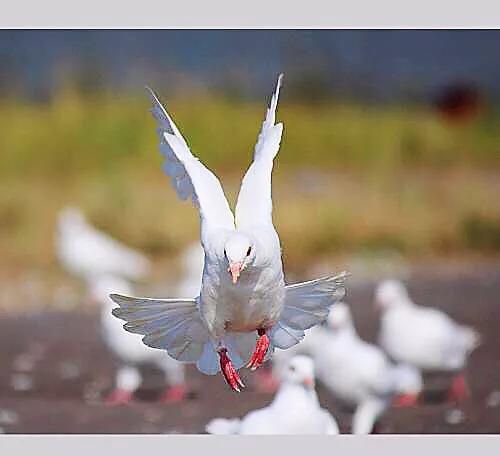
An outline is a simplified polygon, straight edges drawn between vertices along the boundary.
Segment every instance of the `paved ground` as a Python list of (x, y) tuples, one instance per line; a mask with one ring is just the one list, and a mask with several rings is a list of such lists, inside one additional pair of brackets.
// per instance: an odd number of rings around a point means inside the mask
[[(128, 406), (108, 407), (102, 404), (102, 396), (110, 389), (116, 363), (100, 341), (97, 314), (83, 305), (80, 312), (55, 312), (17, 316), (0, 319), (0, 430), (6, 433), (202, 433), (205, 423), (214, 416), (239, 416), (270, 401), (271, 395), (256, 392), (251, 386), (240, 395), (229, 392), (221, 377), (204, 377), (194, 369), (189, 369), (188, 378), (192, 397), (181, 405), (162, 405), (154, 402), (162, 387), (160, 373), (150, 370), (136, 401)], [(436, 274), (431, 271), (416, 275), (409, 283), (412, 296), (419, 302), (440, 307), (462, 322), (475, 326), (482, 334), (484, 343), (471, 357), (468, 373), (473, 398), (460, 405), (458, 413), (451, 405), (441, 402), (430, 386), (426, 391), (427, 403), (411, 408), (389, 410), (379, 422), (377, 433), (500, 433), (500, 321), (500, 271), (494, 267), (463, 274)], [(347, 300), (352, 306), (357, 327), (363, 338), (372, 339), (376, 333), (376, 317), (371, 308), (372, 286), (350, 287)], [(349, 431), (350, 415), (339, 408), (325, 390), (319, 386), (320, 401), (339, 419), (343, 433)], [(245, 372), (246, 383), (251, 385), (251, 377)]]

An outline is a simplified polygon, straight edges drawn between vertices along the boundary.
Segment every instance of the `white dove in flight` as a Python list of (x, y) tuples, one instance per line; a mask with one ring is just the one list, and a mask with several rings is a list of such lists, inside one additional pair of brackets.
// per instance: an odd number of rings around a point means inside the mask
[(157, 121), (161, 153), (166, 159), (163, 167), (181, 199), (191, 198), (200, 215), (200, 236), (205, 255), (205, 260), (200, 294), (194, 299), (164, 299), (136, 298), (114, 294), (110, 296), (119, 306), (112, 313), (127, 322), (124, 326), (126, 330), (144, 335), (143, 342), (152, 347), (166, 349), (170, 356), (180, 361), (195, 363), (202, 374), (215, 375), (220, 370), (233, 390), (239, 392), (244, 385), (236, 369), (246, 366), (254, 371), (270, 356), (275, 347), (288, 348), (299, 342), (304, 336), (304, 331), (326, 319), (330, 307), (345, 295), (344, 283), (347, 273), (287, 286), (284, 279), (279, 238), (272, 221), (271, 179), (274, 158), (279, 150), (283, 127), (281, 123), (274, 123), (282, 75), (280, 75), (255, 148), (253, 162), (244, 176), (238, 197), (234, 218), (218, 178), (194, 156), (178, 129), (154, 93), (150, 90), (153, 107), (151, 111)]

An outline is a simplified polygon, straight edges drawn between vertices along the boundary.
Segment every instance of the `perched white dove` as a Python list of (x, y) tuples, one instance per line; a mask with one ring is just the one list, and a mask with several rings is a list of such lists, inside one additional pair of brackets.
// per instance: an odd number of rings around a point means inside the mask
[(329, 412), (321, 408), (318, 399), (315, 389), (313, 361), (308, 357), (299, 355), (291, 359), (286, 366), (283, 382), (271, 404), (264, 408), (250, 412), (242, 419), (228, 419), (218, 418), (211, 421), (206, 427), (207, 432), (213, 434), (241, 434), (245, 435), (266, 434), (276, 435), (285, 434), (338, 434), (339, 430), (336, 421)]
[(196, 363), (198, 369), (205, 374), (214, 375), (220, 370), (233, 390), (238, 391), (244, 386), (236, 370), (246, 365), (253, 370), (272, 354), (274, 347), (287, 348), (299, 342), (305, 330), (326, 319), (329, 307), (344, 295), (345, 273), (285, 287), (282, 265), (280, 242), (272, 220), (271, 177), (274, 158), (278, 151), (282, 133), (282, 123), (275, 124), (275, 115), (282, 76), (280, 76), (255, 147), (253, 161), (242, 181), (234, 218), (218, 179), (191, 152), (185, 140), (152, 91), (152, 112), (158, 123), (160, 150), (166, 159), (164, 169), (182, 200), (190, 197), (199, 211), (201, 243), (205, 252), (205, 261), (200, 295), (192, 299), (165, 299), (135, 298), (113, 294), (112, 298), (121, 308), (114, 310), (114, 315), (126, 321), (125, 330), (145, 335), (143, 342), (152, 347), (166, 349), (172, 357), (184, 362)]
[(56, 240), (56, 253), (61, 263), (69, 272), (87, 280), (91, 277), (106, 274), (116, 275), (133, 280), (140, 279), (149, 272), (150, 262), (140, 253), (124, 245), (106, 234), (99, 231), (88, 223), (81, 211), (73, 207), (66, 207), (59, 213), (57, 227)]
[[(185, 368), (183, 364), (173, 359), (163, 350), (154, 349), (143, 344), (139, 335), (127, 333), (123, 330), (121, 322), (114, 317), (111, 312), (115, 306), (109, 297), (110, 291), (119, 291), (123, 293), (130, 294), (132, 290), (128, 282), (124, 279), (116, 276), (104, 275), (90, 279), (89, 290), (91, 298), (101, 306), (101, 334), (108, 348), (122, 364), (116, 373), (115, 388), (106, 399), (107, 405), (114, 405), (125, 404), (132, 400), (134, 394), (141, 384), (142, 378), (140, 366), (144, 364), (153, 364), (164, 372), (168, 387), (159, 399), (163, 402), (176, 402), (184, 399), (187, 392), (185, 381)], [(201, 274), (198, 279), (198, 283), (201, 283)]]
[(366, 434), (371, 432), (378, 418), (397, 396), (401, 394), (411, 395), (415, 398), (420, 393), (422, 384), (420, 374), (416, 369), (406, 366), (394, 366), (379, 348), (360, 339), (354, 327), (349, 307), (343, 303), (339, 303), (331, 309), (327, 320), (329, 329), (323, 330), (321, 335), (317, 337), (313, 355), (316, 367), (317, 377), (335, 397), (344, 403), (355, 407), (352, 426), (352, 433), (357, 434)]
[(463, 373), (469, 354), (480, 344), (480, 336), (473, 328), (457, 324), (447, 315), (441, 311), (433, 308), (418, 306), (411, 300), (405, 287), (400, 281), (392, 280), (387, 280), (378, 285), (375, 295), (375, 303), (382, 313), (379, 337), (379, 343), (394, 361), (411, 364), (425, 371), (441, 371), (455, 374), (450, 391), (450, 395), (452, 399), (460, 400), (468, 395), (468, 387)]

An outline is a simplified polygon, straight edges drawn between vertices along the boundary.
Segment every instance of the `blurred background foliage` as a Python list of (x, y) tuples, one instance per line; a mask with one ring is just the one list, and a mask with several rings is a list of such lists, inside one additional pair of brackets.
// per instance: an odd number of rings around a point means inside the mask
[[(399, 49), (393, 32), (343, 31), (294, 32), (290, 31), (184, 31), (87, 31), (0, 31), (4, 44), (0, 46), (0, 268), (14, 271), (29, 267), (56, 268), (52, 241), (57, 211), (66, 203), (81, 206), (95, 225), (159, 260), (171, 257), (198, 235), (198, 218), (190, 203), (179, 202), (162, 170), (154, 121), (148, 113), (149, 101), (141, 86), (153, 84), (194, 151), (221, 179), (232, 204), (236, 197), (240, 180), (249, 162), (278, 70), (285, 70), (284, 87), (277, 116), (286, 127), (274, 174), (275, 221), (281, 237), (287, 266), (299, 274), (323, 258), (392, 251), (411, 259), (435, 257), (497, 256), (500, 250), (500, 143), (499, 83), (492, 66), (484, 64), (498, 46), (500, 33), (461, 32), (398, 32)], [(450, 62), (446, 43), (460, 43), (463, 66)], [(419, 65), (426, 45), (434, 60), (428, 64), (430, 79)], [(163, 44), (169, 51), (160, 55), (150, 43)], [(68, 54), (64, 41), (83, 52)], [(440, 57), (451, 72), (442, 71)], [(373, 55), (382, 56), (376, 66)], [(483, 50), (478, 64), (477, 48)], [(264, 45), (273, 37), (270, 49)], [(248, 62), (241, 58), (247, 50)]]

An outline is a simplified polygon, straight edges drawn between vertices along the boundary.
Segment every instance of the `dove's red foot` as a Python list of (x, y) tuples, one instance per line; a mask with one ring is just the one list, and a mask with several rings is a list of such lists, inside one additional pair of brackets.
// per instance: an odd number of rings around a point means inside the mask
[(121, 405), (128, 404), (133, 398), (133, 393), (134, 392), (118, 388), (110, 393), (105, 399), (105, 404), (109, 406)]
[(241, 391), (240, 388), (244, 388), (245, 386), (242, 381), (227, 354), (227, 349), (223, 348), (218, 350), (220, 361), (221, 370), (228, 384), (234, 391), (239, 392)]
[(393, 406), (398, 407), (406, 407), (415, 406), (418, 402), (419, 394), (415, 393), (406, 393), (408, 394), (403, 394), (399, 395), (395, 398), (393, 402)]
[(252, 370), (256, 370), (263, 362), (266, 354), (268, 350), (270, 344), (270, 340), (264, 329), (259, 329), (258, 332), (259, 338), (256, 344), (255, 350), (251, 358), (246, 367)]
[(175, 385), (165, 390), (160, 399), (160, 402), (165, 403), (174, 403), (183, 401), (186, 397), (188, 391), (186, 385)]
[(463, 373), (460, 373), (453, 378), (449, 391), (448, 396), (450, 401), (458, 402), (468, 398), (470, 395), (469, 388), (467, 382)]

